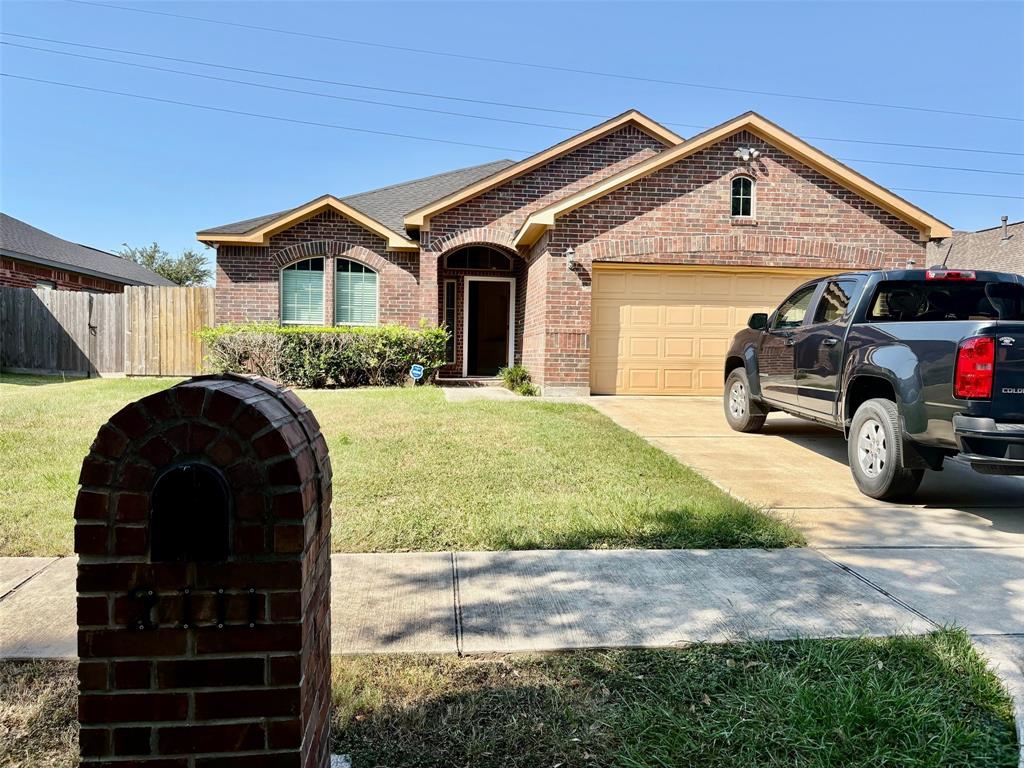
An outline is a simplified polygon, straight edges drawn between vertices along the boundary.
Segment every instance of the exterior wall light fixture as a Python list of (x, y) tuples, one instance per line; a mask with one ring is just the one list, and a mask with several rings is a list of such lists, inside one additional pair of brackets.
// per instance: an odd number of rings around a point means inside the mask
[(570, 246), (565, 250), (566, 263), (566, 267), (568, 271), (573, 271), (576, 265), (575, 252), (574, 248)]

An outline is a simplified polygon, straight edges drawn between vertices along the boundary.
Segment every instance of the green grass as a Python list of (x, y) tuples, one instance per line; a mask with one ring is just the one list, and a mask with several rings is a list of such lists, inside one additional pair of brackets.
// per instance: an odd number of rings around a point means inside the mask
[[(961, 630), (914, 638), (797, 641), (697, 647), (681, 650), (599, 651), (481, 658), (446, 656), (382, 656), (334, 658), (333, 751), (352, 755), (355, 768), (544, 766), (625, 768), (681, 766), (708, 768), (883, 768), (1010, 768), (1018, 763), (1010, 701), (994, 676), (988, 672)], [(0, 765), (70, 766), (75, 736), (73, 666), (68, 663), (0, 663), (0, 710)]]
[[(333, 550), (356, 552), (418, 550), (643, 547), (777, 547), (803, 544), (801, 536), (787, 525), (736, 500), (668, 456), (585, 405), (526, 401), (482, 401), (450, 405), (437, 388), (321, 390), (298, 393), (315, 411), (328, 439), (334, 472)], [(65, 554), (71, 552), (72, 511), (79, 465), (100, 424), (125, 403), (171, 384), (166, 380), (140, 379), (98, 380), (40, 384), (40, 379), (5, 375), (0, 386), (0, 555)]]

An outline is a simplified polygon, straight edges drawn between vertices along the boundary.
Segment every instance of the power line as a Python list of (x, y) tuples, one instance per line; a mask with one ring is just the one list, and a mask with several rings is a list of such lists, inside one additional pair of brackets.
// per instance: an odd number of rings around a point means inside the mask
[(577, 131), (581, 129), (572, 127), (486, 116), (364, 99), (320, 92), (296, 89), (181, 70), (84, 54), (49, 49), (4, 41), (0, 41), (1, 45), (83, 59), (104, 62), (155, 71), (175, 74), (290, 93), (314, 96), (357, 103), (482, 120), (502, 122), (516, 125), (572, 131)]
[(1024, 196), (1003, 195), (984, 193), (975, 193), (956, 191), (933, 190), (927, 189), (890, 187), (893, 190), (936, 194), (955, 195), (977, 197), (996, 198), (1018, 200), (1024, 200)]
[[(29, 50), (162, 72), (290, 93), (300, 94), (393, 108), (489, 121), (493, 121), (533, 127), (549, 128), (577, 132), (583, 129), (577, 127), (563, 126), (464, 113), (350, 97), (315, 91), (302, 90), (175, 69), (102, 57), (44, 48), (5, 41), (0, 41), (0, 45), (4, 45)], [(1023, 176), (1021, 172), (955, 167), (892, 161), (837, 158), (849, 162), (859, 162), (967, 172)]]
[[(122, 49), (0, 31), (4, 35), (20, 38), (141, 57), (280, 78), (359, 89), (526, 110), (608, 119), (608, 115), (598, 113), (582, 112), (476, 99), (439, 94), (378, 87), (361, 84), (254, 69)], [(811, 140), (945, 151), (1024, 157), (1024, 153), (974, 148), (954, 147), (807, 135), (803, 137)], [(706, 129), (712, 126), (666, 121), (664, 125)], [(463, 113), (447, 113), (454, 115), (497, 121), (506, 121), (504, 119)], [(537, 123), (522, 122), (523, 124), (577, 131), (577, 128), (565, 128)], [(403, 105), (369, 102), (398, 108), (431, 110)], [(899, 164), (891, 161), (862, 161), (867, 162)], [(934, 166), (942, 169), (959, 170), (950, 167)], [(132, 66), (132, 62), (114, 62)], [(1010, 172), (990, 171), (994, 173), (1014, 173)], [(55, 53), (72, 54), (65, 52), (51, 51)], [(983, 172), (991, 172), (980, 169), (973, 169)]]
[[(0, 71), (0, 76), (31, 82), (52, 85), (93, 92), (224, 113), (317, 127), (323, 127), (339, 130), (415, 140), (519, 153), (524, 155), (528, 150), (480, 144), (361, 128), (252, 112), (150, 96), (26, 76)], [(1014, 196), (925, 189), (892, 187), (892, 190), (966, 196), (1024, 200), (1024, 196)]]
[(949, 166), (913, 163), (894, 161), (873, 160), (858, 158), (849, 158), (837, 157), (836, 159), (846, 162), (879, 164), (920, 168), (991, 174), (1018, 176), (1024, 176), (1024, 172), (1006, 171)]
[(150, 101), (225, 113), (311, 126), (322, 127), (346, 131), (462, 146), (525, 154), (528, 150), (491, 145), (471, 143), (445, 139), (354, 127), (287, 117), (194, 103), (138, 94), (124, 92), (19, 75), (0, 71), (0, 76), (33, 82)]
[[(240, 72), (364, 90), (403, 95), (515, 109), (600, 119), (608, 119), (608, 115), (597, 113), (560, 109), (434, 93), (391, 88), (276, 72), (163, 55), (49, 38), (14, 33), (0, 30), (0, 34), (25, 39), (161, 60)], [(690, 128), (703, 129), (709, 126), (676, 122), (666, 124)]]
[(771, 91), (765, 91), (683, 81), (672, 80), (538, 63), (389, 44), (224, 20), (84, 0), (65, 0), (70, 3), (123, 11), (135, 12), (246, 29), (367, 47), (480, 62), (640, 82), (645, 82), (690, 88), (818, 102), (870, 107), (977, 118), (1018, 122), (1024, 122), (1022, 117), (986, 114), (917, 106), (865, 101)]

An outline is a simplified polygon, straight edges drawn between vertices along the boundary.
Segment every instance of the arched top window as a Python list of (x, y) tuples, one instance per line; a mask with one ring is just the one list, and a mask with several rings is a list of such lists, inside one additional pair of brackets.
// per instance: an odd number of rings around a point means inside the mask
[(487, 271), (511, 271), (512, 265), (510, 257), (499, 250), (485, 246), (468, 246), (449, 254), (446, 258), (445, 264), (448, 269)]
[(334, 324), (373, 325), (378, 322), (378, 274), (368, 266), (348, 259), (338, 258), (335, 262), (335, 287)]
[(324, 321), (324, 260), (321, 256), (296, 262), (281, 269), (281, 324), (312, 325), (322, 325)]
[(754, 180), (747, 176), (737, 176), (732, 179), (731, 186), (731, 215), (735, 217), (752, 217), (754, 209)]

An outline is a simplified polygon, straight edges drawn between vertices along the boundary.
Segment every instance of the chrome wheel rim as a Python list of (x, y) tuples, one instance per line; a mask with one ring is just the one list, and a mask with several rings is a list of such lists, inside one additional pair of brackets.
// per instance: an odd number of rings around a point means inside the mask
[(863, 474), (872, 479), (878, 477), (886, 468), (888, 464), (888, 444), (883, 426), (877, 419), (869, 418), (862, 426), (857, 437), (857, 449), (858, 461)]
[(734, 419), (742, 419), (746, 413), (747, 407), (747, 398), (745, 386), (742, 381), (735, 381), (730, 388), (729, 393), (728, 406), (730, 414)]

